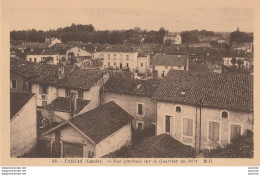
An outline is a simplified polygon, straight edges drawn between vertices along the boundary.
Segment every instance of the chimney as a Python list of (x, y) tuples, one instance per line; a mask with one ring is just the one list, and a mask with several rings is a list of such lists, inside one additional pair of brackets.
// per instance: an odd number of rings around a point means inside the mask
[(58, 79), (62, 79), (64, 77), (65, 71), (65, 66), (60, 62), (59, 61), (58, 68)]
[(77, 110), (77, 104), (76, 93), (72, 92), (74, 93), (71, 93), (70, 100), (70, 109), (71, 117), (72, 119)]

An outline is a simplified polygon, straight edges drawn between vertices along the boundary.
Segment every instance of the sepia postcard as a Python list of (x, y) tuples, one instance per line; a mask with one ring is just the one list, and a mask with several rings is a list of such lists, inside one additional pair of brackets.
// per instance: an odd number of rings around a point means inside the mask
[(259, 61), (260, 1), (254, 0), (245, 1), (239, 0), (226, 1), (222, 0), (179, 1), (175, 0), (118, 0), (34, 1), (30, 0), (18, 1), (1, 0), (1, 70), (0, 145), (0, 166), (46, 166), (192, 166), (260, 166), (260, 155), (259, 82)]

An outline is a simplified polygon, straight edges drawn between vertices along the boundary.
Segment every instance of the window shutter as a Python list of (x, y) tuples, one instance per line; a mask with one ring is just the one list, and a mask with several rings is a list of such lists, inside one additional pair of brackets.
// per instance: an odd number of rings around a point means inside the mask
[(192, 119), (188, 119), (188, 136), (193, 136), (193, 120)]
[(39, 85), (39, 94), (42, 94), (43, 93), (43, 89), (41, 85)]
[(219, 141), (219, 123), (215, 122), (213, 123), (214, 127), (214, 133), (213, 131), (214, 135), (213, 140), (215, 141)]
[(230, 135), (231, 139), (241, 134), (241, 126), (239, 125), (231, 125), (231, 131)]
[(142, 108), (142, 104), (138, 104), (138, 114), (141, 115), (143, 114)]
[(213, 122), (209, 122), (209, 140), (214, 140), (213, 134), (214, 134), (213, 126)]
[(165, 130), (166, 132), (170, 132), (170, 116), (166, 116), (166, 118), (165, 123), (166, 121), (165, 126)]

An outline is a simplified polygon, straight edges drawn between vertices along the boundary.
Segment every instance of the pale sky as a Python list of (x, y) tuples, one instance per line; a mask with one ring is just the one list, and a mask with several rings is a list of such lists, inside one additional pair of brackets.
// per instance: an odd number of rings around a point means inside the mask
[(173, 32), (177, 32), (185, 30), (200, 29), (198, 30), (204, 29), (214, 31), (225, 31), (230, 32), (236, 30), (237, 26), (242, 31), (249, 32), (253, 32), (253, 9), (247, 8), (195, 8), (185, 7), (179, 8), (173, 6), (169, 8), (152, 8), (144, 3), (136, 8), (132, 6), (128, 7), (126, 5), (118, 6), (89, 7), (85, 5), (82, 7), (78, 6), (74, 7), (53, 7), (43, 6), (45, 7), (38, 6), (33, 8), (29, 7), (17, 7), (9, 9), (10, 30), (17, 30), (30, 29), (45, 30), (54, 29), (61, 27), (69, 26), (73, 23), (80, 24), (91, 24), (98, 30), (128, 29), (138, 27), (149, 30), (157, 30), (161, 27)]

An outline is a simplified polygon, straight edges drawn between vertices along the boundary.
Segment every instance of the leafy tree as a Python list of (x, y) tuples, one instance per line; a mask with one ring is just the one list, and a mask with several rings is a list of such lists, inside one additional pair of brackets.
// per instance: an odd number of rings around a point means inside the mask
[(208, 150), (205, 151), (204, 156), (208, 158), (253, 158), (253, 152), (254, 154), (253, 147), (253, 132), (249, 130), (246, 130), (244, 134), (241, 136), (239, 136), (231, 140), (231, 143), (224, 146), (223, 148), (219, 147), (210, 151)]
[(253, 40), (253, 36), (250, 36), (249, 34), (242, 32), (238, 30), (235, 31), (230, 34), (230, 39), (231, 47), (233, 43), (236, 42), (243, 43), (248, 42), (252, 42)]

